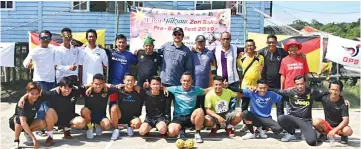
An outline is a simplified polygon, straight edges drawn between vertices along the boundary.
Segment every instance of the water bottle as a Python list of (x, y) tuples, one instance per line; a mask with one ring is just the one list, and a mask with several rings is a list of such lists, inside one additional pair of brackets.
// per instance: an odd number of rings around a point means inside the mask
[(330, 147), (334, 147), (335, 145), (335, 141), (334, 137), (331, 137), (329, 138), (330, 142)]

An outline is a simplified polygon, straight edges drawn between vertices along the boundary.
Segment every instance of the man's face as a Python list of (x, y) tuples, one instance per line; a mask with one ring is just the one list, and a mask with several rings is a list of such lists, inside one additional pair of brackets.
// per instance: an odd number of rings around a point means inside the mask
[(330, 97), (333, 98), (338, 98), (340, 95), (341, 91), (340, 90), (340, 86), (336, 84), (331, 84), (330, 89), (329, 87)]
[(40, 36), (40, 43), (42, 47), (48, 47), (49, 43), (51, 42), (51, 38), (50, 34), (46, 33), (41, 33)]
[(154, 45), (150, 44), (145, 44), (144, 47), (146, 53), (152, 53), (154, 49)]
[(192, 84), (192, 79), (191, 75), (182, 75), (180, 82), (181, 80), (181, 84), (184, 90), (189, 90), (191, 88)]
[(173, 35), (174, 42), (182, 42), (184, 35), (183, 37), (182, 33), (178, 32), (174, 32)]
[(28, 95), (28, 99), (33, 100), (31, 101), (36, 101), (40, 95), (39, 91), (37, 89), (34, 89), (30, 90), (28, 93), (27, 91)]
[(60, 89), (62, 96), (68, 96), (71, 92), (72, 90), (73, 89), (68, 86), (63, 86), (61, 87), (60, 88)]
[(127, 45), (127, 41), (125, 39), (121, 38), (119, 39), (118, 40), (117, 38), (116, 43), (118, 50), (123, 51), (124, 51)]
[(255, 46), (254, 42), (246, 42), (246, 52), (249, 53), (253, 53), (255, 50)]
[(215, 93), (221, 93), (224, 86), (222, 81), (216, 80), (215, 79), (213, 83), (214, 87)]
[(72, 34), (70, 32), (66, 31), (63, 32), (61, 37), (62, 37), (63, 42), (70, 42), (72, 38)]
[(205, 49), (205, 41), (197, 41), (196, 44), (196, 48), (201, 50)]
[(257, 91), (260, 96), (264, 96), (266, 94), (268, 87), (268, 85), (259, 83), (258, 85), (257, 83)]
[(267, 41), (268, 48), (272, 50), (276, 49), (276, 46), (278, 42), (275, 38), (268, 38)]
[(87, 39), (89, 44), (94, 45), (95, 45), (97, 39), (96, 35), (92, 32), (89, 32), (88, 34), (88, 38)]
[(231, 41), (231, 35), (228, 33), (223, 33), (221, 36), (221, 42), (222, 46), (229, 46)]
[(159, 91), (161, 87), (161, 83), (159, 81), (152, 79), (150, 83), (150, 88), (154, 91)]
[(297, 55), (297, 53), (299, 49), (298, 50), (298, 45), (290, 45), (288, 50), (290, 55)]
[(123, 81), (125, 85), (125, 87), (129, 89), (134, 87), (135, 83), (135, 78), (132, 76), (126, 75), (128, 76), (125, 76)]
[(300, 92), (304, 92), (306, 87), (306, 83), (304, 79), (298, 79), (300, 80), (295, 80), (294, 85), (295, 83), (295, 88)]
[(94, 79), (92, 85), (94, 92), (99, 93), (100, 93), (103, 88), (105, 84), (104, 80), (98, 79)]

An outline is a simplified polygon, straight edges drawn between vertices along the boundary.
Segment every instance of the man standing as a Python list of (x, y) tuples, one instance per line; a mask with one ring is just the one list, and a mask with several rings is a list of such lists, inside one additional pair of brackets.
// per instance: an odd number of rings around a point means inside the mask
[(98, 73), (103, 74), (103, 67), (108, 67), (108, 58), (106, 53), (104, 49), (100, 48), (96, 45), (97, 35), (96, 31), (93, 29), (89, 29), (86, 33), (86, 40), (87, 38), (89, 44), (82, 50), (80, 50), (79, 56), (79, 73), (78, 78), (79, 76), (79, 82), (83, 84), (83, 85), (90, 84), (92, 81), (93, 76)]
[(63, 44), (62, 44), (56, 49), (55, 56), (55, 61), (57, 65), (56, 70), (56, 79), (58, 84), (62, 78), (65, 77), (69, 77), (72, 81), (77, 82), (78, 82), (78, 68), (77, 70), (78, 62), (78, 58), (79, 48), (75, 47), (71, 44), (72, 37), (72, 33), (71, 29), (66, 27), (61, 30), (61, 36), (63, 40)]
[(346, 144), (348, 143), (348, 136), (351, 136), (353, 132), (350, 126), (348, 126), (349, 122), (349, 114), (348, 107), (347, 103), (340, 94), (341, 93), (343, 88), (343, 84), (341, 81), (337, 80), (332, 80), (329, 85), (329, 95), (323, 97), (316, 100), (321, 102), (323, 106), (324, 110), (325, 120), (324, 120), (320, 118), (313, 119), (313, 125), (316, 130), (317, 131), (322, 134), (318, 140), (322, 142), (325, 141), (326, 136), (326, 134), (328, 138), (333, 138), (336, 134), (340, 136), (341, 136), (341, 143)]
[(157, 76), (159, 68), (161, 67), (162, 60), (160, 55), (156, 52), (152, 51), (154, 50), (154, 42), (155, 40), (150, 37), (147, 37), (144, 42), (144, 50), (141, 50), (137, 51), (138, 68), (138, 72), (137, 85), (139, 86), (143, 86), (143, 83), (147, 81), (145, 80), (149, 80), (150, 81), (153, 76)]
[(183, 44), (184, 33), (182, 28), (176, 26), (173, 30), (173, 42), (168, 42), (163, 45), (158, 51), (159, 54), (163, 55), (163, 58), (161, 72), (160, 76), (162, 80), (163, 85), (167, 87), (168, 86), (180, 85), (180, 81), (181, 77), (184, 72), (190, 72), (193, 77), (193, 64), (192, 59), (191, 52), (189, 48)]
[[(282, 59), (288, 56), (288, 52), (287, 52), (282, 48), (277, 48), (278, 40), (277, 42), (277, 37), (274, 35), (271, 35), (267, 36), (267, 43), (268, 47), (260, 50), (257, 52), (264, 57), (264, 66), (262, 70), (262, 79), (266, 80), (270, 88), (274, 88), (279, 89), (281, 88), (280, 81), (281, 76), (279, 73), (280, 68)], [(279, 102), (276, 103), (277, 107), (277, 116), (285, 114), (284, 113), (284, 99)]]
[[(194, 66), (195, 78), (194, 82), (195, 86), (204, 89), (208, 88), (210, 86), (210, 82), (211, 64), (214, 60), (214, 56), (213, 52), (209, 50), (205, 47), (205, 43), (206, 39), (203, 35), (198, 35), (195, 40), (196, 44), (196, 49), (192, 51), (192, 57)], [(205, 96), (198, 96), (197, 99), (197, 103), (196, 107), (201, 107), (204, 111), (205, 112), (204, 104)]]

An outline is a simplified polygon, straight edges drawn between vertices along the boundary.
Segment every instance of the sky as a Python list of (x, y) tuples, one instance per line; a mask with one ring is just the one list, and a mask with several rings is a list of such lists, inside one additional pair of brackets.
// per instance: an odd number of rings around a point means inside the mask
[[(313, 18), (324, 24), (335, 22), (335, 23), (346, 22), (348, 23), (356, 21), (360, 17), (360, 2), (356, 1), (330, 1), (332, 2), (326, 1), (273, 1), (273, 18), (276, 19), (275, 22), (280, 22), (288, 24), (291, 24), (293, 20), (299, 19), (310, 22)], [(272, 24), (269, 21), (265, 21), (265, 26)], [(325, 14), (327, 13), (346, 13), (344, 14)], [(301, 10), (314, 11), (310, 12), (300, 11)], [(351, 12), (359, 12), (359, 13), (349, 13)], [(298, 8), (299, 10), (293, 10)], [(269, 20), (273, 22), (273, 19)]]

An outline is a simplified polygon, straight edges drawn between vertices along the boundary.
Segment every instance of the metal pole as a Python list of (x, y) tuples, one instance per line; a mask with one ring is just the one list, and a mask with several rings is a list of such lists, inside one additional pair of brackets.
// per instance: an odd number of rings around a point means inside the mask
[[(116, 23), (115, 21), (116, 26), (115, 29), (115, 35), (114, 40), (118, 34), (119, 19), (119, 10), (118, 1), (115, 1), (115, 12), (116, 16), (115, 14), (116, 18), (115, 19)], [(116, 46), (114, 41), (113, 44), (113, 48), (116, 49)]]
[(243, 29), (244, 35), (244, 39), (243, 42), (244, 40), (243, 44), (245, 45), (245, 43), (247, 36), (247, 17), (246, 19), (247, 12), (246, 1), (242, 1), (243, 5), (242, 3), (242, 8), (244, 12), (243, 14), (244, 22), (244, 31)]
[(339, 65), (338, 62), (336, 66), (337, 70), (337, 77), (336, 75), (338, 81), (339, 79)]

